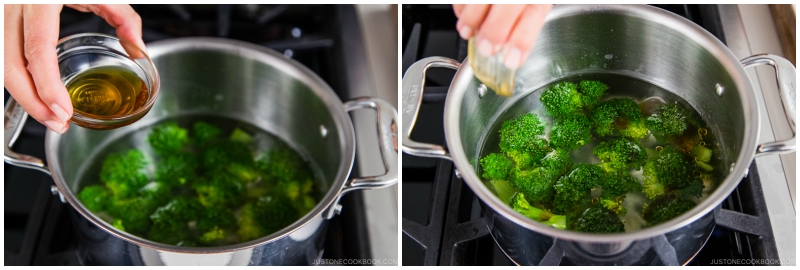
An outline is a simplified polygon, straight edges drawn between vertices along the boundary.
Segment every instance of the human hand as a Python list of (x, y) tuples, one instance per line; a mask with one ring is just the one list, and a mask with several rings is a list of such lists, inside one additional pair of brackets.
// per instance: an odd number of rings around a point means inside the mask
[[(59, 16), (63, 5), (4, 5), (4, 58), (4, 85), (8, 91), (29, 115), (55, 132), (62, 134), (68, 130), (73, 111), (72, 102), (64, 85), (60, 78), (56, 49), (59, 33)], [(141, 17), (128, 5), (65, 5), (81, 12), (91, 12), (103, 18), (116, 29), (117, 36), (134, 44), (144, 51), (144, 43), (141, 39)]]
[(458, 19), (456, 27), (461, 37), (465, 40), (477, 35), (475, 42), (479, 53), (487, 57), (503, 52), (503, 63), (508, 68), (514, 70), (520, 67), (527, 59), (544, 24), (547, 13), (552, 9), (552, 5), (492, 5), (483, 4), (475, 5), (461, 5), (455, 4), (453, 8)]

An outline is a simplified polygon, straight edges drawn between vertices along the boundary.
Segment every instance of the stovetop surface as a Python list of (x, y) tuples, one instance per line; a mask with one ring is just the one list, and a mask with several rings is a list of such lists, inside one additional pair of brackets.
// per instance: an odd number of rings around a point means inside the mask
[[(429, 158), (422, 158), (403, 154), (403, 235), (402, 240), (404, 265), (513, 265), (490, 236), (483, 217), (480, 201), (468, 187), (455, 175), (452, 162)], [(752, 163), (749, 174), (722, 204), (716, 217), (717, 225), (703, 248), (688, 265), (761, 264), (775, 264), (777, 260), (762, 260), (777, 258), (777, 251), (766, 208), (755, 164)], [(431, 56), (442, 56), (460, 60), (466, 58), (466, 45), (455, 30), (456, 19), (450, 5), (403, 5), (403, 68), (404, 72), (414, 61)], [(444, 145), (443, 117), (444, 100), (449, 84), (454, 74), (453, 70), (431, 69), (428, 73), (423, 97), (423, 101), (411, 140)], [(691, 20), (701, 26), (724, 43), (725, 39), (715, 5), (655, 5)]]
[[(147, 43), (165, 39), (196, 36), (219, 37), (239, 40), (258, 44), (275, 50), (302, 63), (327, 82), (341, 99), (351, 98), (347, 90), (350, 84), (347, 66), (344, 60), (347, 56), (342, 40), (346, 37), (353, 37), (352, 33), (360, 31), (353, 6), (305, 5), (132, 5), (142, 18), (143, 26), (143, 40)], [(5, 265), (78, 265), (77, 244), (68, 211), (76, 211), (68, 204), (61, 203), (57, 196), (51, 194), (52, 179), (47, 174), (4, 164)], [(367, 232), (352, 224), (365, 224), (363, 199), (359, 192), (354, 192), (342, 198), (343, 213), (329, 222), (322, 259), (366, 259), (372, 257)], [(96, 32), (114, 35), (114, 29), (97, 16), (89, 13), (82, 13), (65, 7), (61, 15), (60, 38), (77, 33)], [(46, 128), (30, 117), (13, 148), (17, 152), (37, 157), (44, 158), (44, 136)], [(6, 90), (5, 101), (10, 97)]]

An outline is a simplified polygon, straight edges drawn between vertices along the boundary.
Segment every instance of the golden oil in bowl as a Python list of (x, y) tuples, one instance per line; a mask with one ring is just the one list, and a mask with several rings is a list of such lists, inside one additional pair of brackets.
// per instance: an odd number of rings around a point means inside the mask
[(127, 115), (144, 106), (148, 98), (148, 90), (146, 82), (133, 71), (124, 67), (116, 66), (102, 66), (84, 70), (67, 82), (66, 87), (74, 109), (85, 114), (106, 117), (118, 117)]

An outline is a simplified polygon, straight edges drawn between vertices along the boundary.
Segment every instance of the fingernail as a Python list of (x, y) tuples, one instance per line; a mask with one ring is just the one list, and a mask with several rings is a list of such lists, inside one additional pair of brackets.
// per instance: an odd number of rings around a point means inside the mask
[(486, 57), (488, 57), (492, 56), (493, 52), (493, 47), (494, 47), (488, 40), (484, 39), (480, 39), (480, 40), (478, 44), (478, 50), (480, 54)]
[(70, 118), (70, 116), (62, 107), (55, 103), (52, 103), (50, 107), (53, 112), (62, 123), (62, 124), (68, 122)]
[(466, 40), (472, 37), (473, 32), (470, 26), (464, 25), (458, 30), (461, 37), (461, 38)]
[(514, 47), (506, 47), (509, 48), (506, 52), (503, 61), (505, 66), (509, 69), (515, 70), (520, 67), (521, 64), (523, 60), (522, 58), (521, 51)]
[(57, 121), (53, 120), (49, 120), (44, 123), (49, 129), (50, 129), (59, 134), (63, 134), (65, 125), (64, 125)]

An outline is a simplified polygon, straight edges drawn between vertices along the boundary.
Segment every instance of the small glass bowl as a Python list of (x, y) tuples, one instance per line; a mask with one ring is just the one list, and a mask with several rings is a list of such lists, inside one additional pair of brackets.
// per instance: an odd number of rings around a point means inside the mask
[(105, 67), (121, 67), (136, 73), (139, 78), (143, 80), (147, 88), (147, 96), (142, 107), (137, 108), (125, 115), (113, 117), (91, 114), (74, 109), (71, 122), (83, 127), (93, 129), (112, 129), (128, 125), (140, 119), (148, 113), (158, 97), (160, 85), (160, 79), (156, 67), (146, 53), (131, 43), (109, 35), (94, 33), (85, 33), (68, 36), (59, 40), (56, 47), (59, 69), (62, 82), (66, 85), (79, 74), (90, 69)]

